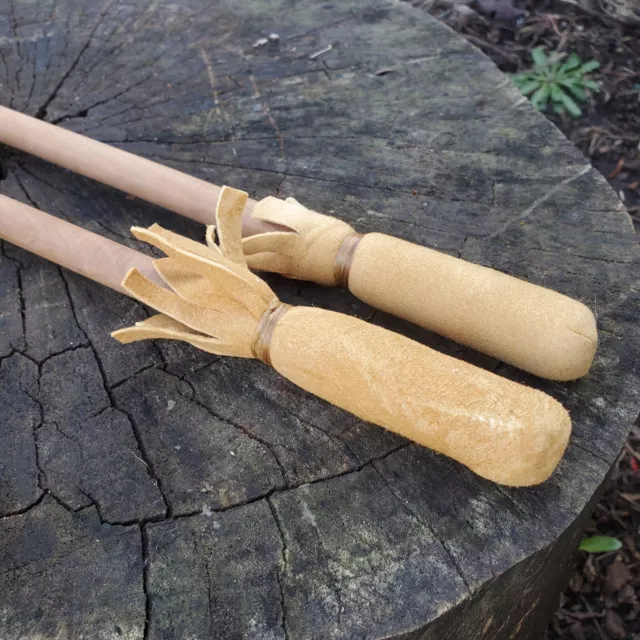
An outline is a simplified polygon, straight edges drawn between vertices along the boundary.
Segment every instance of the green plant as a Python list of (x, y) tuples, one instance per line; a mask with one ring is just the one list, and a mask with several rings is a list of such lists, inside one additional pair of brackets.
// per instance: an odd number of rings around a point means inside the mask
[(579, 56), (574, 52), (567, 57), (556, 53), (547, 56), (542, 47), (537, 47), (532, 50), (533, 68), (527, 71), (515, 75), (511, 78), (525, 96), (530, 96), (531, 104), (541, 111), (547, 108), (549, 102), (556, 113), (568, 113), (574, 117), (579, 117), (582, 112), (577, 102), (587, 102), (589, 90), (595, 92), (600, 90), (598, 83), (586, 76), (591, 72), (599, 68), (600, 63), (594, 60), (583, 63)]
[(618, 539), (612, 537), (596, 535), (596, 536), (587, 537), (582, 540), (579, 546), (580, 550), (590, 553), (601, 553), (615, 551), (621, 548), (622, 544)]

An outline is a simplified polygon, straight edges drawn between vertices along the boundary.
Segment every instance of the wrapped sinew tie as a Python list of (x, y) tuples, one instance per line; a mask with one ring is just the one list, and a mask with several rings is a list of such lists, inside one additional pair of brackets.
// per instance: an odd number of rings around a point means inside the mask
[(243, 246), (250, 269), (277, 272), (292, 278), (312, 281), (324, 285), (343, 285), (364, 302), (541, 377), (563, 381), (575, 379), (586, 374), (593, 360), (597, 344), (596, 322), (592, 313), (584, 304), (559, 293), (510, 276), (500, 272), (380, 233), (357, 234), (346, 222), (307, 209), (292, 198), (285, 200), (269, 197), (255, 204), (253, 218), (289, 227), (294, 232), (270, 232), (244, 238)]
[(206, 246), (153, 225), (150, 229), (133, 228), (134, 235), (162, 250), (168, 257), (153, 261), (157, 272), (171, 290), (161, 287), (132, 268), (121, 285), (128, 293), (161, 313), (135, 325), (112, 333), (121, 343), (154, 338), (181, 339), (199, 348), (217, 354), (261, 359), (295, 384), (358, 416), (456, 459), (481, 476), (505, 485), (522, 486), (544, 482), (555, 469), (567, 445), (571, 428), (570, 416), (556, 400), (545, 394), (440, 353), (400, 335), (346, 315), (311, 307), (294, 307), (281, 303), (267, 284), (248, 270), (242, 250), (240, 216), (247, 197), (245, 193), (224, 187), (215, 214), (219, 244), (215, 244), (213, 226), (208, 229)]

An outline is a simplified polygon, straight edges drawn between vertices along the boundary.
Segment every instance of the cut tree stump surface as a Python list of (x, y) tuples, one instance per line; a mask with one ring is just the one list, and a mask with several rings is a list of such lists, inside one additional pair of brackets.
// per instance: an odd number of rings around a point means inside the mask
[[(590, 374), (569, 385), (542, 381), (369, 308), (346, 292), (270, 277), (275, 290), (286, 302), (312, 304), (356, 315), (550, 393), (571, 411), (574, 432), (565, 457), (551, 480), (535, 489), (509, 489), (484, 481), (457, 464), (307, 395), (258, 361), (218, 358), (169, 341), (121, 346), (108, 333), (146, 316), (141, 305), (4, 243), (0, 262), (0, 638), (23, 638), (409, 639), (538, 638), (565, 580), (577, 541), (640, 406), (640, 253), (629, 217), (602, 177), (482, 54), (423, 12), (396, 0), (181, 2), (0, 0), (0, 103), (209, 180), (245, 189), (254, 197), (293, 195), (312, 208), (342, 217), (362, 232), (383, 231), (545, 285), (582, 300), (597, 314), (601, 343)], [(202, 239), (203, 227), (14, 150), (2, 150), (2, 192), (117, 241), (140, 248), (127, 229), (155, 222)], [(259, 47), (253, 44), (272, 33), (280, 36)]]

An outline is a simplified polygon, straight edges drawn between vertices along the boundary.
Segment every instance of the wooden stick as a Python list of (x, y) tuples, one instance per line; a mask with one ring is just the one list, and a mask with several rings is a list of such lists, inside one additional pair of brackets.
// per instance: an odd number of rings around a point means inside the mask
[[(221, 188), (215, 185), (128, 152), (7, 108), (0, 106), (0, 138), (1, 142), (95, 180), (205, 224), (212, 224)], [(250, 214), (256, 201), (248, 200), (243, 215), (243, 235), (247, 236), (279, 228), (274, 225), (253, 219)]]
[(151, 257), (34, 208), (0, 194), (0, 238), (84, 276), (96, 281), (117, 291), (129, 295), (120, 285), (130, 268), (135, 267), (156, 283), (165, 286), (153, 267)]

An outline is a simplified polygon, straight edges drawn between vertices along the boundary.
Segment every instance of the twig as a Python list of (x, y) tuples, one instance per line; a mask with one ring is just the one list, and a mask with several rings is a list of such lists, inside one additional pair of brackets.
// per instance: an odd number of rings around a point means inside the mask
[(607, 640), (598, 622), (592, 609), (584, 596), (580, 593), (580, 597), (584, 605), (588, 612), (594, 615), (592, 620), (601, 639), (602, 640)]
[(640, 454), (637, 453), (631, 446), (627, 441), (624, 446), (627, 451), (637, 460), (640, 462)]
[(624, 160), (622, 157), (618, 162), (616, 166), (606, 177), (610, 180), (616, 177), (622, 170), (624, 166)]
[(558, 612), (560, 615), (568, 617), (575, 620), (589, 620), (593, 619), (597, 617), (603, 617), (603, 614), (598, 614), (591, 612), (575, 612), (567, 609), (563, 609)]
[(481, 48), (485, 48), (501, 56), (508, 61), (519, 65), (519, 58), (512, 54), (508, 54), (498, 47), (493, 45), (482, 39), (471, 34), (465, 33), (464, 36), (466, 39), (475, 44)]

